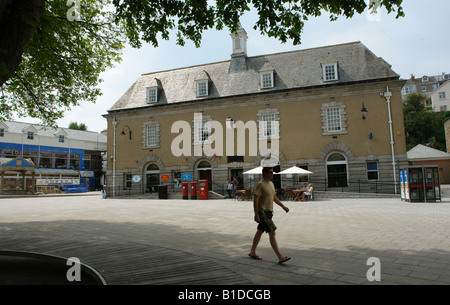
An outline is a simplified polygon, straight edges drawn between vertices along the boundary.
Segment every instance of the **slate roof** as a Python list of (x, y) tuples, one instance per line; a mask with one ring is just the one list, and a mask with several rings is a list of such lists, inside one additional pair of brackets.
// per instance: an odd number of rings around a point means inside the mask
[[(381, 58), (376, 56), (365, 46), (360, 42), (350, 43), (288, 52), (251, 57), (235, 56), (226, 61), (188, 67), (145, 74), (141, 75), (136, 81), (108, 111), (136, 108), (175, 103), (251, 94), (272, 91), (319, 86), (367, 81), (393, 79), (399, 79), (399, 75), (392, 70), (390, 65)], [(339, 80), (330, 82), (324, 82), (322, 64), (338, 63)], [(261, 90), (259, 73), (269, 67), (273, 68), (274, 74), (274, 88)], [(205, 97), (196, 97), (196, 81), (203, 75), (207, 75), (209, 80), (209, 95)], [(159, 98), (157, 104), (147, 104), (146, 97), (146, 88), (157, 86)]]
[(438, 150), (419, 144), (407, 152), (407, 158), (410, 160), (414, 161), (425, 160), (439, 160), (450, 159), (450, 154), (442, 151)]
[(38, 135), (40, 136), (55, 137), (55, 134), (65, 134), (69, 139), (73, 139), (85, 141), (105, 143), (107, 142), (107, 138), (105, 135), (95, 132), (91, 131), (87, 131), (75, 130), (67, 128), (58, 128), (57, 130), (43, 126), (35, 124), (27, 123), (16, 121), (6, 121), (2, 122), (7, 128), (8, 132), (15, 133), (22, 133), (24, 129), (28, 129), (30, 128), (35, 129)]

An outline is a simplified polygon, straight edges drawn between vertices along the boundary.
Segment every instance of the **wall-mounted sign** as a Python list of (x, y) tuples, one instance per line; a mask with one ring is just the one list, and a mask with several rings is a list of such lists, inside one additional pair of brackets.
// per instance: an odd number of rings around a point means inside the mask
[(68, 184), (76, 185), (80, 184), (80, 179), (78, 178), (61, 178), (63, 179), (55, 178), (51, 178), (45, 179), (36, 179), (36, 185), (49, 185)]
[(170, 179), (169, 175), (165, 174), (166, 175), (162, 175), (161, 178), (162, 181), (168, 181)]
[(192, 179), (192, 175), (190, 173), (186, 173), (182, 175), (182, 179), (186, 181), (188, 181)]
[(135, 175), (132, 177), (132, 181), (135, 183), (139, 183), (141, 180), (141, 176), (137, 175)]

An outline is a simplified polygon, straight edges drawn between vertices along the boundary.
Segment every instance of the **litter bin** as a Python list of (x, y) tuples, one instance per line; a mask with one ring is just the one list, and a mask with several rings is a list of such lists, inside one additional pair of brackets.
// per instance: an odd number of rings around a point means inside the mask
[(159, 185), (158, 188), (158, 199), (168, 199), (168, 194), (167, 185)]
[(187, 200), (188, 198), (188, 187), (189, 183), (187, 182), (182, 182), (182, 198), (183, 200)]
[(199, 185), (199, 198), (200, 200), (204, 200), (208, 199), (208, 180), (200, 180), (198, 181)]
[(191, 182), (191, 198), (192, 200), (196, 200), (197, 198), (197, 182)]

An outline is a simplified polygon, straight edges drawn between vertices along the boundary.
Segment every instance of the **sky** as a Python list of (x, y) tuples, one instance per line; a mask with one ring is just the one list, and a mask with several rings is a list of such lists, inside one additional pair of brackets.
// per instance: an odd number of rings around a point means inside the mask
[[(450, 11), (450, 0), (404, 0), (402, 6), (406, 16), (396, 20), (395, 13), (387, 14), (384, 8), (377, 14), (364, 13), (349, 19), (343, 18), (330, 22), (327, 14), (306, 21), (300, 45), (294, 46), (291, 40), (283, 44), (277, 39), (265, 36), (252, 29), (258, 17), (253, 11), (246, 13), (241, 19), (241, 23), (248, 35), (247, 56), (255, 56), (360, 41), (376, 55), (387, 61), (402, 79), (409, 79), (412, 74), (418, 77), (450, 73), (450, 34), (448, 30), (448, 15)], [(184, 47), (176, 45), (176, 38), (174, 34), (169, 41), (160, 40), (157, 49), (147, 44), (140, 49), (124, 48), (122, 61), (100, 75), (103, 80), (99, 87), (104, 94), (98, 98), (96, 103), (85, 102), (69, 111), (65, 112), (64, 118), (57, 120), (58, 127), (68, 127), (70, 122), (85, 123), (90, 131), (99, 132), (107, 128), (106, 119), (101, 116), (128, 90), (141, 74), (222, 61), (230, 59), (232, 44), (229, 32), (227, 29), (221, 31), (211, 30), (204, 32), (201, 48), (196, 48), (192, 42), (187, 41)], [(18, 118), (20, 122), (39, 123), (38, 119)]]

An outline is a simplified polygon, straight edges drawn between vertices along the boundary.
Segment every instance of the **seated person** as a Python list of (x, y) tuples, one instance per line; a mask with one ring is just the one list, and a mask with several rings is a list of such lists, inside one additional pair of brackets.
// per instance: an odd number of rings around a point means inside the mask
[(307, 201), (308, 196), (312, 196), (313, 188), (313, 184), (309, 184), (308, 188), (303, 192), (302, 196), (301, 201)]

